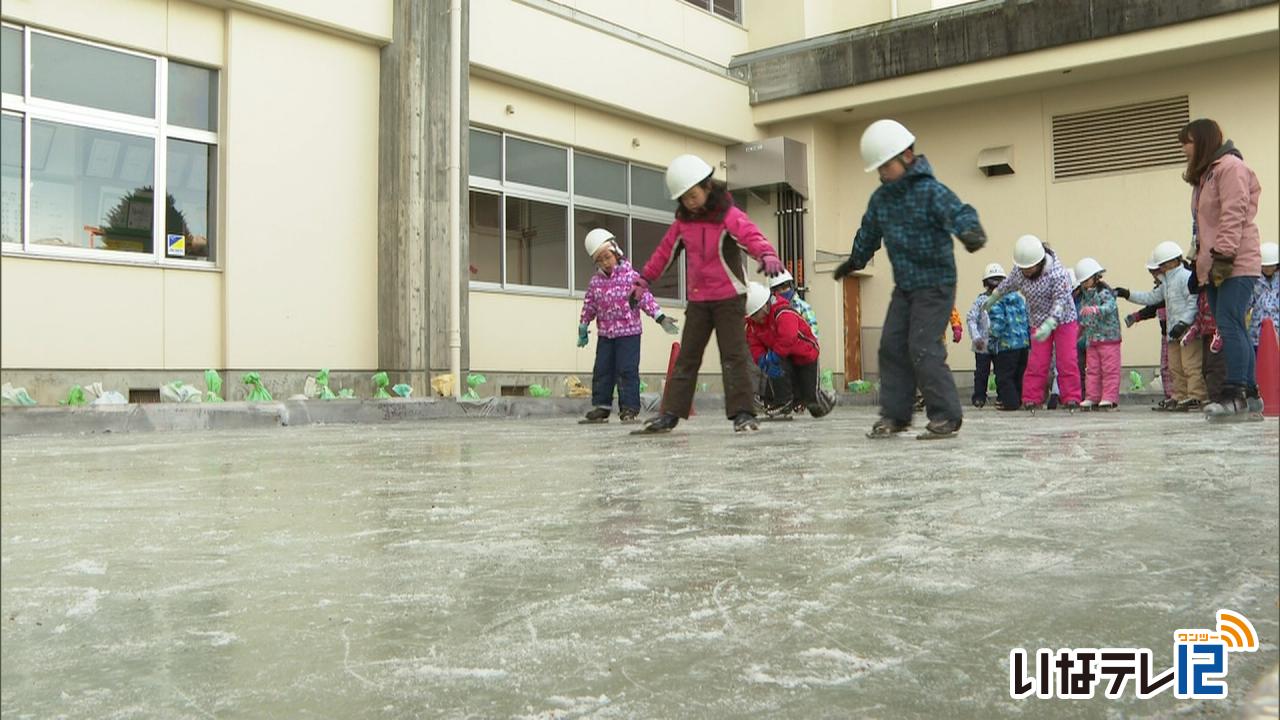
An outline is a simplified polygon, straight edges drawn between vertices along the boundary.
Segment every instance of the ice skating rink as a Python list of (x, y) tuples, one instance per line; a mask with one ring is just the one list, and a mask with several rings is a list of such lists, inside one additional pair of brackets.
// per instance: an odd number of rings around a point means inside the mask
[[(2, 445), (0, 708), (5, 718), (747, 718), (1080, 718), (1235, 717), (1278, 660), (1278, 422), (1210, 426), (1198, 417), (1131, 409), (1109, 414), (970, 412), (957, 440), (865, 439), (874, 412), (842, 407), (826, 419), (763, 424), (761, 433), (733, 434), (727, 421), (709, 411), (666, 436), (631, 438), (619, 424), (581, 427), (573, 419), (479, 420), (225, 432), (9, 438)], [(1012, 648), (1151, 648), (1157, 671), (1172, 667), (1175, 630), (1213, 627), (1219, 607), (1246, 615), (1261, 637), (1256, 653), (1230, 653), (1227, 700), (1136, 699), (1131, 688), (1118, 700), (1010, 699), (1009, 655)]]

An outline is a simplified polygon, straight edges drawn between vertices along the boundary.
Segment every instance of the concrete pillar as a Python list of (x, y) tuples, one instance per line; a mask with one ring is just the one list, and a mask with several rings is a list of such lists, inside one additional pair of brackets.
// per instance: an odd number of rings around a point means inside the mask
[(382, 50), (380, 76), (378, 347), (379, 366), (396, 382), (409, 382), (421, 396), (429, 393), (430, 376), (448, 371), (448, 133), (462, 133), (462, 233), (460, 258), (462, 285), (462, 368), (469, 367), (469, 344), (467, 291), (469, 259), (467, 231), (467, 46), (469, 2), (462, 0), (462, 119), (459, 127), (451, 127), (449, 115), (448, 40), (448, 0), (394, 0), (393, 42)]

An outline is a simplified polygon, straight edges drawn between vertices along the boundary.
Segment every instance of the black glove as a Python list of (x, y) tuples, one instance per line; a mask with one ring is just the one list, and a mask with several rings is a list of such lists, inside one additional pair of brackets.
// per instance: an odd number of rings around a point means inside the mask
[(1189, 326), (1186, 322), (1179, 321), (1170, 328), (1168, 333), (1170, 338), (1176, 340), (1180, 339), (1187, 331)]
[(1123, 287), (1115, 287), (1114, 290), (1114, 294), (1118, 297), (1125, 299), (1129, 299), (1130, 295), (1130, 291)]
[(958, 236), (965, 248), (967, 252), (972, 253), (982, 248), (987, 243), (987, 237), (981, 227), (977, 227), (963, 232)]
[(838, 281), (844, 278), (857, 270), (861, 270), (864, 266), (859, 264), (851, 257), (840, 264), (833, 273), (833, 278)]

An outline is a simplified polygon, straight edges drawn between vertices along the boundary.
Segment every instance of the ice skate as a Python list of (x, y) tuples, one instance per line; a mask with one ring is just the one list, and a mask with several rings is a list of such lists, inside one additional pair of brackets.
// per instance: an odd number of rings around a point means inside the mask
[(579, 420), (579, 424), (587, 425), (588, 424), (607, 424), (610, 413), (609, 409), (597, 407), (589, 411), (583, 419)]
[(638, 410), (629, 408), (625, 408), (619, 411), (619, 421), (623, 424), (634, 424), (639, 422), (638, 415)]
[(646, 422), (641, 428), (631, 431), (631, 435), (645, 435), (662, 434), (670, 432), (679, 422), (679, 418), (672, 414), (664, 413)]
[(735, 416), (733, 420), (733, 428), (735, 432), (755, 431), (759, 430), (759, 425), (755, 416), (749, 413), (743, 412)]
[(872, 439), (884, 439), (889, 438), (896, 434), (906, 431), (910, 427), (910, 423), (903, 423), (887, 418), (881, 417), (873, 426), (866, 436)]
[(927, 424), (925, 430), (916, 436), (918, 440), (927, 440), (946, 439), (955, 437), (962, 424), (962, 420), (958, 419), (954, 420), (932, 421)]

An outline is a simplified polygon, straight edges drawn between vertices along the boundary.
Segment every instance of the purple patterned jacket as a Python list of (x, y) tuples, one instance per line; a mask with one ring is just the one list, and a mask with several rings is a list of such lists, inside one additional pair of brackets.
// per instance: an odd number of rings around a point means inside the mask
[(628, 301), (635, 280), (639, 275), (626, 259), (620, 259), (610, 275), (598, 270), (591, 278), (586, 289), (580, 324), (588, 324), (594, 319), (597, 323), (599, 337), (614, 338), (638, 335), (642, 333), (640, 309), (655, 319), (661, 315), (661, 309), (651, 294), (646, 290), (637, 308), (632, 308)]

